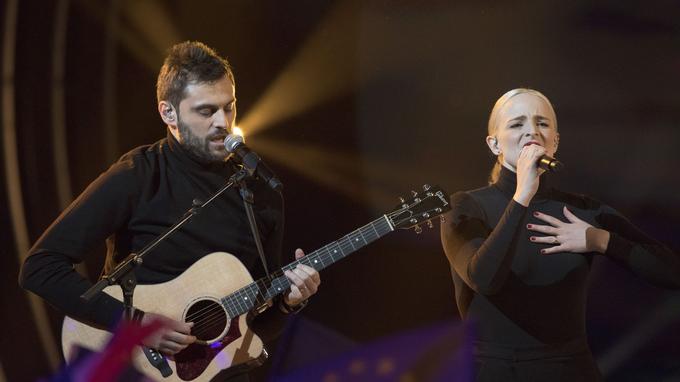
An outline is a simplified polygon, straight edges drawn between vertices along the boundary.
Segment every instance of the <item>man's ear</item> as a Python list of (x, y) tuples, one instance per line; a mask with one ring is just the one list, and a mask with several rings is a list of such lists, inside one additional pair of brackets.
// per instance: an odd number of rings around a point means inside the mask
[(158, 111), (163, 122), (167, 125), (172, 129), (176, 129), (178, 123), (177, 119), (178, 119), (176, 111), (173, 105), (169, 102), (163, 100), (158, 103)]
[(498, 144), (498, 141), (496, 137), (492, 136), (487, 136), (486, 138), (486, 142), (489, 148), (493, 154), (497, 156), (501, 154), (502, 152)]

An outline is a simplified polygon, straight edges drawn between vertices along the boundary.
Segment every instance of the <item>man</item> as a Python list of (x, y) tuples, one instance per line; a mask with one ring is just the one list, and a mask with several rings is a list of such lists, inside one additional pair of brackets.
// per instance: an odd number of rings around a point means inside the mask
[[(23, 287), (41, 296), (68, 315), (100, 327), (111, 329), (122, 316), (123, 303), (103, 293), (85, 304), (79, 297), (92, 284), (74, 271), (73, 264), (80, 262), (96, 246), (106, 239), (107, 247), (105, 274), (130, 253), (138, 251), (179, 219), (191, 206), (194, 199), (204, 201), (224, 184), (237, 168), (228, 157), (222, 142), (234, 125), (236, 114), (235, 81), (228, 62), (201, 42), (184, 42), (171, 48), (159, 73), (157, 85), (158, 111), (167, 128), (167, 137), (151, 145), (138, 147), (126, 154), (99, 177), (62, 213), (33, 246), (22, 268), (20, 282)], [(155, 284), (173, 279), (206, 254), (218, 251), (228, 252), (238, 257), (255, 279), (265, 275), (239, 192), (233, 188), (228, 190), (147, 255), (135, 274), (140, 284)], [(280, 256), (283, 231), (282, 197), (259, 181), (247, 181), (255, 196), (254, 208), (269, 269), (274, 270), (281, 266)], [(319, 275), (313, 268), (300, 265), (292, 271), (285, 271), (292, 287), (275, 304), (279, 306), (259, 315), (254, 324), (265, 329), (264, 339), (280, 329), (284, 314), (300, 308), (320, 285)], [(141, 322), (162, 319), (167, 328), (146, 341), (146, 345), (168, 355), (176, 354), (195, 341), (190, 325), (146, 311)], [(299, 248), (295, 254), (296, 259), (305, 255)]]

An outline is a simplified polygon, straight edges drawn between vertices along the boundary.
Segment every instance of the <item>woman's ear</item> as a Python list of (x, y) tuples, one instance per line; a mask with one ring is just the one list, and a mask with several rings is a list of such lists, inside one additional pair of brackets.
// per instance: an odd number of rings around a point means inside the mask
[(557, 133), (555, 138), (554, 147), (554, 153), (556, 153), (558, 149), (560, 137), (559, 133)]
[(501, 154), (502, 152), (498, 144), (498, 141), (496, 137), (492, 136), (487, 136), (486, 138), (486, 142), (489, 148), (493, 154), (497, 156)]

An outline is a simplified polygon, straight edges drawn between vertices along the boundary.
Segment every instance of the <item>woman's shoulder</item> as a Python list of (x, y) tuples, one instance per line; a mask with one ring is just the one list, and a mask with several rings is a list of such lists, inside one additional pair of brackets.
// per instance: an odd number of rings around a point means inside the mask
[(463, 216), (481, 218), (486, 218), (485, 206), (491, 204), (493, 200), (499, 196), (499, 191), (491, 186), (488, 186), (470, 190), (454, 192), (450, 197), (452, 209), (451, 213), (459, 218), (456, 220)]
[(453, 206), (460, 204), (478, 204), (483, 203), (483, 200), (497, 195), (498, 191), (494, 187), (490, 186), (486, 186), (475, 189), (458, 191), (451, 195), (451, 202)]

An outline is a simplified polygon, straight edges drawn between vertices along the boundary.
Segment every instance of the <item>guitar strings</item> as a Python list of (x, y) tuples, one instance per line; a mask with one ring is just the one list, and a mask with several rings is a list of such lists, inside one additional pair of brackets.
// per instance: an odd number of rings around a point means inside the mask
[[(323, 248), (312, 253), (304, 258), (290, 264), (284, 268), (293, 269), (298, 263), (308, 262), (310, 266), (314, 265), (310, 263), (315, 257), (319, 257), (323, 265), (324, 260), (329, 258), (334, 261), (333, 256), (328, 249), (328, 247), (336, 243), (331, 243)], [(243, 295), (248, 289), (252, 289), (255, 283), (260, 284), (265, 284), (266, 279), (264, 278), (245, 287), (244, 287), (232, 294), (229, 299), (224, 299), (226, 304), (233, 308), (247, 307), (247, 304), (242, 304), (240, 299), (234, 299), (238, 295)], [(211, 305), (211, 306), (204, 308), (192, 313), (190, 321), (200, 319), (201, 314), (209, 313), (215, 310), (221, 310), (220, 306)], [(351, 244), (341, 243), (342, 248), (345, 252), (349, 249), (353, 249)], [(272, 280), (271, 284), (281, 280), (283, 277), (276, 277)], [(272, 275), (276, 276), (278, 275), (283, 276), (283, 272), (279, 270)], [(290, 285), (285, 278), (286, 283), (285, 288), (290, 287)], [(324, 248), (328, 253), (323, 253)]]
[[(251, 297), (246, 293), (255, 286), (266, 285), (266, 278), (262, 278), (242, 288), (226, 298), (221, 300), (222, 304), (215, 303), (191, 313), (186, 318), (186, 322), (193, 322), (196, 327), (194, 335), (206, 334), (214, 329), (224, 321), (224, 326), (252, 308), (251, 303), (241, 301), (241, 296)], [(357, 249), (351, 239), (352, 234), (358, 233), (364, 241), (362, 247), (368, 243), (362, 230), (371, 229), (376, 235), (374, 240), (381, 237), (376, 228), (375, 221), (354, 231), (335, 242), (329, 244), (301, 259), (281, 269), (291, 269), (305, 260), (312, 266), (311, 261), (317, 258), (324, 264), (326, 260), (330, 259), (332, 263), (336, 261), (329, 248), (335, 245), (341, 250), (341, 258)], [(379, 219), (383, 226), (378, 228), (384, 229), (387, 223), (387, 230), (383, 235), (393, 230), (385, 220)], [(256, 300), (262, 298), (261, 288), (257, 288), (259, 293), (254, 294)], [(282, 277), (277, 277), (271, 280), (270, 285), (274, 285), (275, 281), (281, 281)], [(273, 274), (283, 275), (283, 270), (279, 270)], [(398, 215), (404, 208), (389, 215)], [(402, 219), (394, 225), (402, 224), (406, 219)], [(291, 285), (285, 277), (286, 284), (286, 288)], [(279, 286), (279, 292), (275, 293), (272, 297), (281, 292)], [(228, 313), (241, 313), (231, 315)], [(224, 332), (223, 328), (220, 333)]]
[[(244, 303), (240, 300), (242, 295), (247, 293), (249, 289), (252, 291), (254, 283), (232, 294), (229, 299), (224, 299), (222, 306), (216, 303), (192, 313), (191, 315), (187, 316), (187, 321), (193, 321), (197, 327), (193, 334), (198, 336), (205, 334), (213, 330), (225, 320), (229, 321), (241, 315), (240, 314), (231, 316), (221, 308), (223, 306), (227, 307), (227, 311), (235, 312), (244, 311), (244, 313), (251, 308), (250, 304)], [(272, 280), (271, 284), (274, 285), (277, 281), (286, 283), (285, 289), (290, 285), (287, 278), (283, 277), (283, 273), (280, 270), (274, 273), (282, 276)], [(265, 286), (266, 279), (261, 279), (257, 281), (258, 286)], [(320, 253), (323, 262), (323, 257), (332, 259), (332, 255)], [(262, 298), (260, 293), (255, 299)], [(221, 328), (220, 333), (225, 330)], [(261, 287), (261, 290), (266, 288)], [(284, 289), (280, 286), (279, 289)], [(268, 299), (264, 298), (265, 302)]]
[[(240, 311), (244, 313), (252, 308), (250, 304), (242, 302), (241, 298), (244, 294), (248, 295), (248, 290), (252, 290), (256, 283), (260, 285), (265, 285), (266, 279), (261, 279), (249, 285), (234, 293), (228, 298), (224, 300), (222, 305), (216, 303), (196, 311), (187, 316), (187, 321), (195, 323), (196, 328), (192, 334), (198, 337), (206, 334), (214, 330), (220, 326), (226, 327), (227, 324), (241, 314), (230, 316), (229, 311), (236, 313)], [(283, 273), (280, 270), (274, 273), (282, 276), (274, 278), (271, 283), (273, 285), (278, 281), (285, 281), (286, 288), (290, 285), (287, 278), (283, 277)], [(332, 253), (328, 252), (318, 254), (322, 262), (326, 259), (333, 259)], [(344, 250), (350, 250), (350, 245), (343, 243)], [(221, 306), (227, 307), (227, 313)], [(262, 298), (261, 294), (255, 298)], [(225, 330), (222, 327), (220, 334)]]

